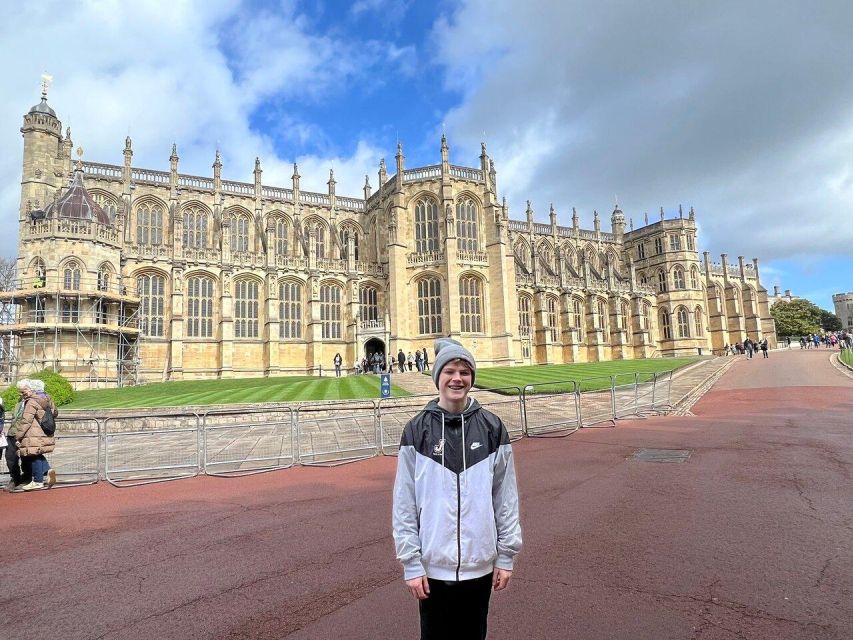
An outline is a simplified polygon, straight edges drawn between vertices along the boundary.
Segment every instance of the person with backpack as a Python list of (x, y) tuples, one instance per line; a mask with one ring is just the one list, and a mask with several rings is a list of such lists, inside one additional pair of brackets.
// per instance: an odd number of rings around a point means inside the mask
[(45, 488), (45, 478), (47, 478), (47, 488), (53, 486), (56, 481), (55, 471), (51, 468), (44, 454), (52, 452), (55, 447), (55, 422), (58, 412), (51, 398), (45, 393), (43, 380), (20, 380), (16, 385), (21, 394), (24, 409), (16, 428), (15, 437), (23, 475), (31, 477), (31, 481), (21, 486), (19, 490), (26, 491), (36, 490)]

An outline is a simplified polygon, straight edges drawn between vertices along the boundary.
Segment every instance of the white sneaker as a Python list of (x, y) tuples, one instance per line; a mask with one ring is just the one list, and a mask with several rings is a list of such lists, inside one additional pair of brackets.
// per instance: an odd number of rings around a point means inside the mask
[(39, 482), (31, 481), (31, 482), (21, 487), (21, 491), (26, 491), (39, 490), (44, 488), (44, 484)]

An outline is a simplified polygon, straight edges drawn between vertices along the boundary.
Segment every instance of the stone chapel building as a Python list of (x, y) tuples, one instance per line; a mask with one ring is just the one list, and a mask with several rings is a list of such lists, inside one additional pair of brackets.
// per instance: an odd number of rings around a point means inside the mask
[(260, 160), (256, 160), (252, 184), (225, 180), (218, 151), (209, 177), (180, 174), (178, 150), (173, 145), (168, 172), (134, 167), (131, 138), (126, 138), (121, 166), (72, 159), (72, 138), (49, 105), (45, 94), (23, 118), (24, 149), (19, 231), (17, 286), (0, 295), (3, 308), (3, 368), (9, 379), (46, 367), (56, 368), (80, 387), (125, 385), (147, 381), (311, 374), (330, 369), (336, 352), (350, 369), (366, 355), (431, 348), (435, 338), (449, 335), (467, 344), (482, 366), (563, 363), (710, 353), (748, 337), (775, 341), (775, 330), (756, 260), (712, 263), (707, 252), (700, 256), (694, 213), (656, 220), (634, 229), (617, 205), (606, 232), (595, 212), (592, 229), (582, 229), (574, 209), (570, 226), (561, 226), (552, 205), (548, 224), (536, 222), (529, 202), (524, 220), (509, 219), (506, 203), (498, 198), (496, 169), (483, 144), (478, 167), (451, 165), (447, 142), (442, 136), (439, 165), (406, 169), (402, 145), (398, 145), (392, 176), (381, 159), (375, 192), (367, 176), (362, 197), (338, 196), (333, 172), (326, 193), (303, 191), (296, 165), (289, 187), (265, 185)]

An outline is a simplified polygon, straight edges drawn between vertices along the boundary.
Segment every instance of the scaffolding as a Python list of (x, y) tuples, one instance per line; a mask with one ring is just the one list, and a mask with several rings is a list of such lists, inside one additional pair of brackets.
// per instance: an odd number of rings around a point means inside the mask
[(0, 380), (6, 383), (46, 368), (62, 374), (76, 388), (122, 387), (137, 384), (139, 380), (139, 312), (140, 302), (135, 290), (131, 292), (120, 282), (114, 283), (102, 274), (95, 278), (81, 277), (80, 272), (39, 274), (14, 281), (7, 291), (0, 292)]

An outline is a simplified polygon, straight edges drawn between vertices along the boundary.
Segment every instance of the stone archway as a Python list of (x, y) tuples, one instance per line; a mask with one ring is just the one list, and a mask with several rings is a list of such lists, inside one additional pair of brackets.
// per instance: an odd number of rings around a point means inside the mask
[[(364, 353), (368, 361), (369, 367), (369, 371), (377, 373), (382, 371), (386, 356), (386, 348), (383, 340), (374, 337), (366, 341), (364, 345)], [(379, 359), (375, 358), (378, 353)]]

